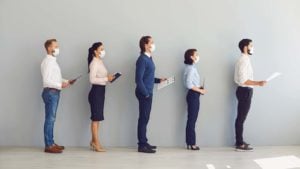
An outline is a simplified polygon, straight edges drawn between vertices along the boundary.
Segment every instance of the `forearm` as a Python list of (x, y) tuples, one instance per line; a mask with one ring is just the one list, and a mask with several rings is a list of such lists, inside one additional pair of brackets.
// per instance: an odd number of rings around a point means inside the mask
[(259, 81), (247, 80), (247, 81), (242, 84), (244, 85), (257, 86), (259, 85)]
[(144, 83), (142, 82), (138, 82), (137, 84), (137, 88), (139, 92), (145, 96), (148, 96), (149, 94), (148, 90), (146, 88)]
[(201, 93), (201, 89), (195, 86), (190, 89), (196, 92)]

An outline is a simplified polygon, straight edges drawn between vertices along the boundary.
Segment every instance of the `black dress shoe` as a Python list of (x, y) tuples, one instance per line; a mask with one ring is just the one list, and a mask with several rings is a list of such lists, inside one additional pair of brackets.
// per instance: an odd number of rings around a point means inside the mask
[(151, 149), (157, 149), (157, 146), (152, 146), (154, 145), (147, 144), (146, 146)]
[[(243, 142), (244, 145), (249, 146), (250, 146), (250, 144), (245, 142)], [(236, 142), (235, 146), (239, 146)]]
[(244, 144), (242, 145), (236, 146), (236, 151), (243, 152), (249, 151), (253, 151), (253, 148), (249, 147), (249, 145)]
[(145, 153), (155, 153), (156, 151), (152, 149), (148, 148), (150, 147), (144, 146), (143, 147), (139, 147), (138, 150), (138, 152)]

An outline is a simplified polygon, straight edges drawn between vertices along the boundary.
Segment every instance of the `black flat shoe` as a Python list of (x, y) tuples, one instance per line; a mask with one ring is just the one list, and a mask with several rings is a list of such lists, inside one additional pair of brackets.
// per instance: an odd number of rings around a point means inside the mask
[(144, 146), (143, 147), (139, 147), (138, 150), (138, 152), (145, 153), (156, 153), (156, 151), (152, 149), (148, 148), (150, 147)]
[(194, 145), (187, 145), (187, 149), (190, 150), (200, 150), (200, 148), (198, 146)]

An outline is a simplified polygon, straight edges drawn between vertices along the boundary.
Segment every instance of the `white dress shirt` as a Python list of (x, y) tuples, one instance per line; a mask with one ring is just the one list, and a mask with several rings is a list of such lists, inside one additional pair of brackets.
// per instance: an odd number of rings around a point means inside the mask
[(90, 69), (89, 76), (90, 82), (91, 84), (100, 85), (106, 85), (107, 81), (108, 83), (108, 77), (107, 79), (108, 73), (108, 72), (102, 60), (94, 57), (92, 61), (89, 66), (89, 71)]
[(51, 55), (47, 55), (43, 60), (41, 64), (41, 70), (43, 81), (43, 87), (46, 88), (54, 88), (60, 90), (62, 89), (62, 82), (66, 81), (66, 80), (62, 78), (61, 71), (56, 59), (57, 58)]
[(242, 54), (242, 55), (238, 60), (236, 63), (235, 67), (235, 71), (234, 80), (239, 86), (244, 87), (249, 87), (253, 88), (253, 86), (249, 85), (244, 85), (244, 83), (248, 80), (253, 80), (253, 69), (251, 63), (250, 57), (248, 55)]

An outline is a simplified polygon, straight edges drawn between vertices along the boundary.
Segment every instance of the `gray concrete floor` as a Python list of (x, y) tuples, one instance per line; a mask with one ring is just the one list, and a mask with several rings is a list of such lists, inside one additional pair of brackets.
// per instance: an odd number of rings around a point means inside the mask
[[(233, 148), (228, 147), (218, 148), (203, 148), (199, 151), (189, 151), (183, 148), (169, 148), (159, 147), (157, 154), (147, 154), (137, 153), (135, 148), (107, 148), (107, 152), (103, 153), (92, 152), (86, 147), (67, 147), (65, 151), (61, 154), (50, 154), (44, 153), (42, 148), (16, 147), (0, 147), (0, 169), (225, 169), (229, 168), (234, 169), (292, 169), (300, 168), (300, 146), (289, 146), (285, 147), (255, 147), (254, 152), (235, 152)], [(273, 164), (273, 168), (269, 166)]]

